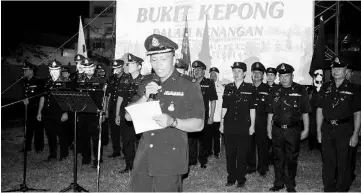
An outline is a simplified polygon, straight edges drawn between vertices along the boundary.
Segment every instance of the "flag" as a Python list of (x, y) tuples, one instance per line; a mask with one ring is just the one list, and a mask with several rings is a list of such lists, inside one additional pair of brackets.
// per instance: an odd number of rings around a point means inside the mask
[(83, 27), (81, 19), (81, 16), (80, 18), (79, 28), (78, 39), (78, 45), (77, 54), (83, 55), (85, 58), (89, 57), (87, 55), (87, 51), (85, 42), (85, 38), (84, 34)]
[(319, 69), (323, 70), (325, 69), (324, 66), (325, 48), (325, 41), (324, 26), (324, 22), (322, 16), (320, 18), (320, 27), (318, 32), (318, 36), (316, 42), (316, 43), (313, 54), (309, 72), (310, 76), (313, 77), (314, 73), (314, 71)]
[[(208, 29), (208, 15), (207, 15), (206, 20), (205, 27), (204, 29), (202, 43), (201, 50), (198, 56), (199, 56), (199, 60), (203, 62), (206, 66), (208, 70), (209, 69), (211, 65), (211, 60), (212, 58), (210, 54), (209, 36)], [(207, 74), (207, 71), (206, 72)]]
[(182, 43), (182, 47), (181, 52), (183, 61), (188, 65), (188, 75), (192, 75), (191, 72), (192, 72), (190, 55), (189, 40), (188, 25), (187, 21), (187, 17), (186, 16), (185, 25), (183, 39)]

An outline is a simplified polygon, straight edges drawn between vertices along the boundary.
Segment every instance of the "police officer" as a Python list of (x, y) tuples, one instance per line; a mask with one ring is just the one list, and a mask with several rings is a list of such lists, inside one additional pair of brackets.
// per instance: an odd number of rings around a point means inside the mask
[[(300, 141), (307, 137), (309, 129), (309, 118), (308, 114), (309, 108), (308, 93), (301, 85), (293, 82), (293, 73), (294, 69), (290, 64), (281, 63), (277, 68), (281, 85), (275, 89), (273, 89), (268, 99), (268, 104), (269, 104), (267, 125), (268, 135), (272, 141), (273, 149), (276, 159), (274, 160), (275, 176), (274, 186), (270, 188), (270, 191), (278, 191), (286, 186), (288, 192), (295, 192), (296, 183), (295, 179), (297, 171), (297, 165), (300, 147)], [(299, 126), (299, 121), (302, 115), (304, 129), (302, 130)]]
[[(43, 151), (44, 145), (44, 130), (40, 123), (36, 118), (36, 116), (38, 109), (40, 96), (35, 96), (41, 94), (42, 81), (36, 76), (35, 77), (36, 71), (36, 65), (32, 64), (29, 62), (25, 61), (23, 66), (24, 74), (24, 98), (23, 102), (27, 107), (27, 120), (26, 124), (27, 128), (25, 149), (27, 151), (31, 151), (31, 145), (34, 136), (34, 147), (36, 152), (39, 153)], [(34, 98), (27, 99), (32, 96)], [(21, 152), (24, 151), (22, 148)]]
[[(261, 176), (265, 176), (269, 170), (268, 166), (269, 162), (268, 159), (270, 142), (267, 135), (267, 110), (266, 112), (267, 104), (267, 98), (269, 94), (269, 86), (262, 82), (265, 70), (266, 70), (263, 64), (259, 62), (254, 62), (251, 67), (253, 86), (253, 96), (254, 104), (256, 112), (255, 125), (255, 135), (251, 136), (251, 140), (250, 147), (248, 155), (248, 164), (247, 173), (253, 173), (257, 170)], [(255, 155), (257, 151), (257, 156)]]
[(275, 82), (277, 74), (277, 72), (276, 68), (270, 67), (266, 69), (266, 77), (267, 83), (270, 87), (271, 88), (275, 87), (273, 86), (278, 86)]
[[(204, 103), (205, 111), (205, 128), (199, 134), (195, 139), (191, 134), (192, 141), (199, 140), (200, 146), (198, 157), (202, 169), (207, 167), (207, 159), (210, 154), (211, 150), (212, 143), (210, 126), (213, 122), (216, 103), (217, 98), (218, 99), (215, 87), (214, 82), (209, 79), (204, 77), (206, 68), (206, 66), (202, 61), (197, 60), (192, 63), (192, 68), (194, 68), (193, 73), (194, 71), (194, 77), (196, 80), (196, 82), (200, 84)], [(196, 145), (197, 145), (197, 141), (192, 144), (190, 142), (190, 146), (192, 151), (197, 150)], [(194, 159), (193, 155), (196, 155), (197, 151), (196, 153), (192, 153), (190, 160), (190, 165), (192, 165)], [(209, 102), (211, 104), (209, 107)], [(196, 159), (195, 162), (196, 164)]]
[[(159, 100), (163, 114), (153, 118), (163, 129), (144, 132), (137, 151), (131, 183), (131, 190), (135, 192), (164, 192), (173, 192), (182, 190), (182, 184), (181, 175), (187, 173), (188, 169), (188, 156), (187, 132), (197, 132), (203, 129), (204, 119), (204, 105), (199, 84), (194, 84), (188, 76), (182, 75), (174, 69), (174, 52), (179, 46), (171, 40), (163, 36), (157, 34), (153, 34), (147, 38), (144, 45), (150, 58), (151, 64), (156, 73), (144, 79), (138, 90), (139, 99), (136, 103), (143, 103), (149, 100), (151, 94), (157, 94), (155, 100)], [(160, 82), (153, 80), (160, 79)], [(126, 116), (127, 120), (131, 117)]]
[[(213, 150), (211, 147), (211, 153), (213, 152), (214, 157), (217, 159), (219, 158), (220, 148), (220, 137), (221, 137), (219, 129), (220, 127), (221, 118), (222, 104), (223, 100), (222, 99), (224, 91), (224, 87), (219, 80), (219, 72), (218, 68), (214, 67), (211, 67), (209, 71), (210, 75), (210, 79), (214, 81), (215, 86), (217, 94), (216, 106), (215, 109), (213, 118), (213, 122), (210, 126), (210, 130), (211, 136), (210, 134), (211, 142), (211, 146), (213, 142)], [(209, 108), (211, 108), (211, 103), (210, 101)]]
[(76, 82), (78, 78), (78, 76), (82, 76), (84, 73), (83, 63), (85, 58), (83, 55), (77, 54), (76, 56), (75, 54), (74, 61), (76, 65), (76, 72), (75, 72), (71, 74), (70, 75), (70, 79)]
[(119, 173), (129, 173), (133, 168), (133, 163), (135, 155), (137, 140), (137, 136), (136, 136), (133, 124), (131, 121), (124, 120), (124, 108), (132, 101), (136, 94), (139, 84), (144, 78), (140, 73), (142, 67), (142, 63), (144, 60), (130, 53), (126, 53), (123, 57), (123, 59), (130, 75), (130, 77), (123, 81), (119, 85), (119, 90), (117, 102), (116, 117), (116, 121), (115, 119), (116, 124), (120, 126), (123, 145), (123, 152), (125, 157), (126, 167)]
[(43, 120), (46, 134), (48, 139), (49, 149), (49, 155), (46, 161), (50, 162), (57, 159), (57, 137), (59, 138), (60, 148), (60, 161), (68, 157), (68, 151), (67, 132), (65, 129), (65, 123), (68, 119), (68, 114), (62, 110), (54, 96), (50, 92), (67, 87), (66, 82), (62, 80), (61, 73), (61, 63), (57, 61), (54, 61), (49, 64), (49, 69), (50, 77), (46, 80), (44, 88), (45, 93), (40, 99), (39, 112), (38, 110), (37, 118), (39, 121)]
[(227, 169), (227, 173), (228, 173), (226, 186), (232, 186), (238, 181), (237, 187), (244, 187), (246, 182), (247, 154), (252, 136), (254, 132), (255, 116), (255, 111), (252, 96), (252, 85), (243, 81), (246, 75), (247, 67), (245, 63), (241, 62), (234, 62), (232, 69), (234, 80), (234, 82), (226, 85), (224, 91), (222, 109), (222, 115), (221, 128), (224, 132), (226, 153)]
[[(80, 112), (78, 118), (79, 131), (78, 135), (80, 139), (82, 158), (82, 165), (90, 165), (91, 161), (92, 150), (94, 159), (91, 167), (96, 168), (98, 161), (97, 163), (99, 132), (99, 118), (97, 112)], [(103, 104), (103, 88), (98, 87), (106, 83), (105, 79), (94, 75), (96, 66), (94, 62), (87, 58), (83, 60), (84, 75), (80, 76), (79, 75), (77, 80), (79, 89), (83, 92), (88, 92), (91, 97), (98, 108), (103, 108), (105, 113), (105, 108)], [(103, 148), (101, 148), (100, 162), (102, 162), (102, 152)], [(91, 144), (93, 145), (91, 149)]]
[(175, 66), (176, 69), (179, 73), (184, 74), (185, 74), (188, 69), (188, 64), (182, 59), (176, 59)]
[(119, 59), (114, 61), (112, 66), (113, 70), (113, 74), (110, 78), (106, 93), (108, 100), (107, 98), (108, 104), (108, 120), (110, 128), (110, 132), (111, 136), (113, 152), (108, 157), (114, 158), (120, 156), (121, 156), (120, 131), (120, 129), (118, 125), (117, 126), (115, 122), (116, 112), (116, 105), (118, 97), (118, 93), (117, 89), (121, 80), (125, 73), (123, 72), (124, 61)]
[(351, 173), (349, 169), (349, 146), (354, 147), (358, 144), (358, 134), (360, 127), (361, 114), (360, 91), (356, 85), (345, 79), (346, 75), (347, 63), (336, 57), (331, 65), (332, 71), (332, 76), (334, 80), (328, 82), (323, 85), (320, 92), (320, 99), (317, 104), (317, 132), (318, 140), (322, 145), (322, 153), (323, 163), (322, 176), (325, 192), (329, 191), (336, 192), (348, 191), (352, 182), (351, 177)]

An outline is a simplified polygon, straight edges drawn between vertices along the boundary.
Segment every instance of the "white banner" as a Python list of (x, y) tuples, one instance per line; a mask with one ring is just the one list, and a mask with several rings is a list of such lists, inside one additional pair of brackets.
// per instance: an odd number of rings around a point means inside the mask
[[(314, 15), (312, 0), (257, 1), (217, 0), (153, 0), (149, 1), (137, 0), (117, 0), (116, 42), (115, 57), (120, 58), (124, 53), (129, 52), (145, 59), (142, 74), (150, 73), (149, 57), (145, 56), (144, 40), (153, 33), (164, 35), (176, 42), (180, 46), (175, 55), (179, 58), (186, 16), (188, 21), (191, 60), (203, 60), (207, 66), (207, 72), (210, 67), (219, 67), (221, 79), (233, 80), (230, 66), (236, 61), (245, 62), (248, 66), (246, 81), (251, 82), (250, 69), (252, 63), (260, 60), (266, 67), (275, 67), (282, 62), (290, 64), (295, 68), (295, 81), (304, 84), (311, 84), (311, 78), (308, 73), (313, 51)], [(208, 14), (208, 27), (209, 47), (203, 39), (207, 40), (207, 34), (203, 34)]]

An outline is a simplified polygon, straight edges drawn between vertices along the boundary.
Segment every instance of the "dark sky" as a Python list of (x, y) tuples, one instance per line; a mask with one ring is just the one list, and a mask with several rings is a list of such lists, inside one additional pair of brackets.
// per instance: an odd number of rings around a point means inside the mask
[(42, 32), (62, 35), (70, 37), (79, 31), (79, 15), (83, 18), (88, 17), (89, 13), (89, 1), (1, 1), (1, 18), (2, 46), (19, 37), (23, 34), (29, 32)]

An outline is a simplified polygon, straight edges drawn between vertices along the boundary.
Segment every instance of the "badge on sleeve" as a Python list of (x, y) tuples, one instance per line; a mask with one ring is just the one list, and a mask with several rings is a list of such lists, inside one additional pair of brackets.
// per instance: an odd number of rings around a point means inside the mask
[(172, 101), (169, 106), (168, 109), (168, 110), (172, 112), (176, 109), (174, 109), (174, 105), (173, 101)]

